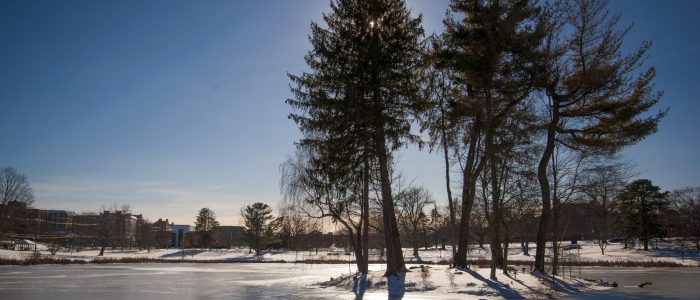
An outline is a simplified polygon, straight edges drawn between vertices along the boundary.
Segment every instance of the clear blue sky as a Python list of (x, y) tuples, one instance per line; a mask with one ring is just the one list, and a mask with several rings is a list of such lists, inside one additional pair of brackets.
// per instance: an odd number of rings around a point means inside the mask
[[(273, 205), (280, 199), (278, 165), (294, 150), (293, 141), (299, 137), (296, 126), (286, 117), (291, 110), (283, 101), (290, 96), (286, 72), (299, 73), (306, 69), (302, 56), (308, 51), (309, 24), (327, 10), (329, 1), (74, 1), (0, 1), (0, 166), (12, 165), (27, 175), (35, 190), (37, 207), (76, 210), (97, 210), (102, 204), (127, 203), (150, 219), (167, 218), (178, 223), (192, 223), (197, 210), (205, 205), (213, 209), (224, 224), (237, 224), (240, 207), (259, 200)], [(657, 134), (626, 151), (627, 157), (636, 163), (642, 177), (650, 178), (667, 190), (700, 183), (699, 131), (700, 103), (697, 99), (700, 40), (699, 1), (625, 1), (612, 1), (610, 10), (623, 12), (623, 23), (636, 22), (626, 44), (632, 49), (646, 39), (654, 41), (648, 62), (658, 69), (657, 87), (666, 91), (659, 108), (672, 108)], [(425, 184), (440, 202), (445, 200), (440, 157), (411, 148), (400, 153), (400, 168), (418, 183)], [(408, 1), (414, 13), (423, 13), (427, 32), (441, 31), (447, 1), (415, 1)]]

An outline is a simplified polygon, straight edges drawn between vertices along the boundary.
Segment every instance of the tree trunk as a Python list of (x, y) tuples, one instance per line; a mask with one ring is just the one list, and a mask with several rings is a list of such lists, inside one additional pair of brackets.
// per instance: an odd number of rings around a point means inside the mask
[(476, 148), (480, 133), (479, 130), (478, 119), (473, 126), (473, 130), (472, 134), (469, 138), (469, 145), (466, 163), (463, 172), (462, 208), (461, 218), (459, 228), (460, 229), (457, 252), (454, 258), (454, 267), (467, 268), (467, 259), (469, 232), (469, 222), (472, 209), (474, 202), (477, 172), (474, 168), (476, 157)]
[(492, 258), (491, 261), (491, 266), (490, 279), (497, 280), (496, 275), (496, 268), (503, 265), (503, 257), (501, 243), (500, 226), (495, 224), (496, 222), (493, 223), (494, 227), (491, 233), (490, 245)]
[(385, 135), (381, 114), (377, 120), (375, 138), (380, 174), (382, 201), (382, 214), (384, 225), (384, 232), (386, 251), (386, 268), (385, 277), (397, 276), (401, 273), (407, 271), (404, 260), (400, 240), (400, 235), (397, 224), (393, 198), (391, 190), (391, 180), (388, 167), (388, 155), (386, 146)]
[(643, 250), (648, 252), (649, 236), (648, 231), (648, 227), (646, 223), (647, 219), (647, 213), (648, 209), (646, 206), (645, 202), (645, 198), (643, 195), (641, 198), (640, 196), (641, 204), (641, 216), (642, 220), (641, 220), (643, 236)]
[[(441, 104), (442, 124), (442, 144), (444, 157), (445, 167), (445, 172), (446, 188), (448, 200), (449, 218), (450, 226), (448, 231), (450, 242), (452, 247), (452, 251), (453, 261), (454, 261), (456, 255), (455, 232), (455, 217), (454, 204), (452, 198), (450, 173), (449, 152), (446, 134), (444, 118), (444, 113), (442, 110), (442, 106)], [(444, 243), (442, 248), (444, 251), (445, 247)]]
[(363, 183), (362, 216), (362, 231), (361, 235), (362, 253), (362, 268), (357, 269), (362, 273), (368, 273), (368, 256), (369, 234), (369, 199), (370, 171), (369, 163), (366, 157), (365, 159), (364, 174)]
[(520, 232), (521, 248), (523, 252), (523, 255), (529, 256), (529, 242), (526, 235), (524, 226), (521, 221), (521, 224), (519, 225), (520, 229)]
[(359, 231), (357, 235), (349, 233), (350, 238), (356, 258), (356, 263), (359, 273), (367, 273), (367, 266), (364, 264), (365, 260), (363, 249), (362, 240), (363, 238)]
[[(501, 193), (499, 185), (498, 168), (498, 162), (496, 159), (496, 151), (494, 141), (494, 136), (495, 124), (492, 122), (489, 126), (485, 136), (486, 147), (485, 152), (486, 153), (489, 165), (491, 193), (492, 201), (491, 217), (486, 219), (488, 220), (491, 236), (491, 249), (492, 257), (491, 274), (490, 278), (496, 281), (495, 268), (503, 264), (503, 257), (501, 249), (501, 211), (500, 207), (501, 201)], [(485, 209), (488, 206), (485, 202)], [(488, 211), (485, 212), (488, 216)]]
[(537, 174), (542, 200), (542, 209), (537, 233), (536, 244), (535, 265), (534, 270), (541, 273), (545, 273), (545, 254), (549, 221), (550, 207), (550, 186), (547, 174), (547, 167), (554, 151), (555, 139), (555, 129), (559, 122), (558, 101), (553, 98), (552, 113), (552, 120), (547, 129), (546, 144), (537, 169)]
[(553, 193), (552, 197), (553, 211), (552, 241), (553, 250), (552, 252), (553, 256), (552, 259), (552, 275), (559, 275), (559, 228), (560, 206), (560, 201), (559, 196), (557, 192), (559, 187), (558, 183), (556, 168), (554, 167), (552, 168), (555, 170), (553, 178)]
[(553, 199), (553, 209), (552, 244), (553, 248), (552, 267), (552, 275), (559, 275), (558, 269), (559, 267), (559, 232), (558, 228), (559, 224), (559, 201), (556, 196)]
[[(508, 255), (509, 243), (508, 234), (504, 234), (503, 249), (503, 259), (502, 268), (503, 274), (508, 275)], [(507, 232), (507, 229), (504, 231)]]
[(601, 231), (601, 236), (599, 237), (600, 243), (599, 241), (601, 251), (601, 255), (604, 255), (604, 251), (607, 245), (607, 240), (609, 232), (608, 231), (609, 223), (607, 199), (608, 198), (607, 193), (607, 188), (604, 192), (602, 200), (602, 204), (603, 224)]

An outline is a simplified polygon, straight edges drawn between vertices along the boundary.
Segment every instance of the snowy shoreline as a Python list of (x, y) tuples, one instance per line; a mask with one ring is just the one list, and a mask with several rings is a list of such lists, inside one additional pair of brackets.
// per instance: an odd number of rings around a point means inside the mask
[[(37, 251), (16, 251), (0, 249), (0, 265), (32, 264), (143, 263), (294, 263), (317, 264), (354, 264), (354, 257), (352, 253), (339, 248), (323, 249), (316, 251), (270, 251), (258, 256), (250, 253), (248, 249), (176, 249), (132, 250), (106, 249), (103, 256), (98, 256), (99, 252), (96, 248), (79, 251), (58, 251), (54, 254), (50, 253), (45, 245), (38, 244)], [(671, 243), (659, 243), (659, 248), (648, 251), (633, 249), (624, 249), (621, 244), (610, 244), (602, 256), (595, 242), (583, 241), (578, 244), (582, 247), (573, 253), (568, 253), (560, 259), (560, 265), (565, 266), (639, 267), (667, 267), (700, 266), (700, 250), (679, 249)], [(404, 256), (407, 264), (448, 265), (451, 252), (448, 246), (448, 250), (434, 249), (419, 249), (419, 257), (412, 256), (412, 249), (405, 249)], [(487, 244), (483, 249), (477, 246), (470, 249), (468, 260), (473, 266), (484, 267), (490, 264), (490, 251)], [(524, 255), (518, 247), (510, 247), (509, 252), (509, 265), (529, 268), (535, 256)], [(370, 251), (369, 263), (384, 263), (378, 251)]]
[[(75, 258), (56, 258), (49, 256), (43, 256), (39, 258), (19, 259), (0, 257), (0, 265), (48, 265), (53, 264), (57, 265), (76, 264), (118, 264), (159, 263), (197, 263), (206, 264), (229, 263), (260, 263), (264, 264), (275, 263), (300, 264), (354, 264), (354, 261), (342, 260), (301, 260), (297, 261), (275, 260), (254, 260), (218, 259), (172, 259), (141, 257), (101, 258), (95, 258), (90, 260)], [(604, 267), (676, 267), (680, 268), (687, 267), (695, 267), (690, 265), (664, 261), (608, 261), (603, 260), (599, 261), (565, 262), (560, 264), (561, 266)], [(469, 260), (469, 265), (484, 267), (490, 264), (491, 260), (485, 260), (473, 261)], [(509, 261), (509, 266), (528, 266), (533, 262), (529, 261)], [(439, 262), (426, 261), (422, 262), (409, 262), (413, 264), (419, 263), (426, 265), (451, 265), (446, 262)], [(372, 264), (380, 264), (385, 263), (384, 261), (368, 261)]]

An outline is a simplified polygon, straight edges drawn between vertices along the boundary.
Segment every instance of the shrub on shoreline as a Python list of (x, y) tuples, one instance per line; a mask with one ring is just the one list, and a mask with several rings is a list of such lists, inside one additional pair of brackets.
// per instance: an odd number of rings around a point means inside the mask
[[(348, 260), (309, 260), (295, 261), (273, 260), (248, 260), (226, 259), (203, 260), (187, 259), (171, 259), (140, 257), (110, 258), (102, 258), (89, 260), (62, 258), (57, 258), (46, 256), (30, 257), (25, 260), (0, 257), (0, 265), (38, 265), (55, 264), (59, 265), (76, 264), (109, 264), (124, 263), (128, 264), (135, 263), (292, 263), (315, 264), (348, 264)], [(673, 262), (652, 260), (646, 261), (614, 260), (615, 261), (599, 260), (595, 261), (561, 262), (561, 266), (577, 266), (618, 267), (688, 267), (685, 265)], [(490, 265), (490, 260), (469, 260), (470, 265)], [(532, 264), (532, 261), (511, 261), (510, 265), (517, 266), (528, 266)], [(436, 263), (426, 262), (422, 264), (439, 265), (445, 265), (450, 264), (445, 261), (441, 261)], [(371, 261), (368, 263), (382, 263), (382, 261)]]

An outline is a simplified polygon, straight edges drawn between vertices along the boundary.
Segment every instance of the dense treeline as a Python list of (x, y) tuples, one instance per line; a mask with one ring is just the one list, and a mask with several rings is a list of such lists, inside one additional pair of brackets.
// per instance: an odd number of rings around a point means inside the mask
[[(605, 0), (580, 0), (544, 2), (521, 0), (499, 1), (453, 0), (444, 21), (445, 30), (437, 36), (424, 37), (420, 16), (414, 18), (402, 0), (335, 0), (321, 24), (311, 23), (311, 49), (305, 58), (310, 70), (299, 75), (291, 75), (293, 98), (286, 100), (294, 110), (290, 117), (304, 134), (297, 144), (297, 153), (282, 165), (282, 188), (287, 206), (311, 218), (328, 218), (346, 230), (357, 257), (358, 270), (365, 274), (369, 232), (383, 233), (387, 276), (399, 275), (406, 270), (400, 246), (408, 244), (414, 247), (431, 234), (453, 245), (455, 267), (468, 267), (466, 258), (470, 237), (488, 238), (492, 253), (491, 278), (495, 278), (496, 268), (507, 270), (507, 247), (518, 231), (526, 252), (528, 241), (535, 239), (535, 270), (543, 273), (547, 240), (557, 242), (565, 233), (561, 225), (564, 210), (570, 210), (568, 204), (586, 199), (601, 206), (595, 215), (607, 221), (597, 234), (602, 248), (611, 233), (614, 192), (597, 181), (606, 172), (617, 172), (615, 153), (655, 132), (666, 111), (650, 113), (662, 95), (653, 88), (654, 68), (643, 69), (649, 42), (628, 54), (620, 48), (631, 27), (619, 24), (620, 15), (608, 13)], [(408, 143), (427, 144), (431, 150), (442, 150), (446, 169), (447, 209), (438, 208), (427, 190), (402, 182), (393, 152)], [(461, 171), (457, 186), (463, 190), (452, 194), (453, 169)]]

